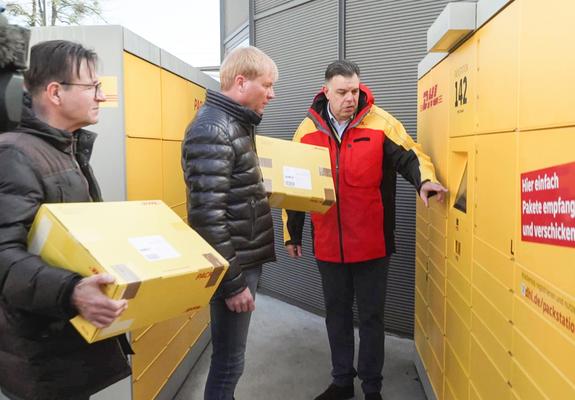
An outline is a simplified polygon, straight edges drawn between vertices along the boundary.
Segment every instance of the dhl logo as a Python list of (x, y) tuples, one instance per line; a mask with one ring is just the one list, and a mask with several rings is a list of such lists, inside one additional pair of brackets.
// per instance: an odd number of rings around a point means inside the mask
[(427, 90), (423, 94), (423, 101), (420, 107), (420, 111), (424, 111), (442, 103), (442, 95), (438, 95), (438, 85), (436, 84)]

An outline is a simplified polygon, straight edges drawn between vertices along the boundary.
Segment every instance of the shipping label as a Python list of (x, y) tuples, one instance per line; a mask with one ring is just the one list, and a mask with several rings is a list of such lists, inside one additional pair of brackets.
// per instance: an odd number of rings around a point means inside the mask
[(309, 170), (295, 167), (283, 166), (283, 181), (285, 187), (292, 188), (308, 190), (312, 190), (312, 183), (311, 174)]
[(158, 234), (154, 236), (135, 237), (127, 239), (146, 260), (152, 262), (176, 258), (181, 256), (168, 242), (168, 241)]

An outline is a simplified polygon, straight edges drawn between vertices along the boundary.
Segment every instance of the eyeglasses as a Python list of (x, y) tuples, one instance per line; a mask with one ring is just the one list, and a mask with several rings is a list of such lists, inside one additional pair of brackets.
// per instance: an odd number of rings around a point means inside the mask
[(57, 82), (62, 85), (73, 86), (80, 86), (90, 88), (94, 88), (94, 98), (96, 99), (98, 96), (98, 94), (102, 95), (103, 94), (102, 89), (102, 82), (97, 82), (92, 84), (82, 83), (73, 83), (62, 81), (61, 82)]

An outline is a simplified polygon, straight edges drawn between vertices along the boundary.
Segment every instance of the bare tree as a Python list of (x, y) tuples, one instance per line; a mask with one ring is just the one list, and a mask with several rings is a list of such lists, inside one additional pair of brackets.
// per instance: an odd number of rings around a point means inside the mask
[(91, 17), (97, 17), (104, 22), (106, 22), (103, 16), (99, 0), (13, 0), (7, 2), (6, 7), (9, 14), (22, 19), (28, 26), (67, 25), (75, 25), (80, 24), (84, 18)]

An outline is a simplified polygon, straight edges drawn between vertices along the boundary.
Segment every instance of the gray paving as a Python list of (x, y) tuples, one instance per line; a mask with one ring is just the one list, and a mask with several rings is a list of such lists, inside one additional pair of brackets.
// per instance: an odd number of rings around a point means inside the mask
[[(311, 400), (331, 383), (330, 374), (329, 349), (323, 318), (265, 295), (258, 294), (250, 330), (245, 371), (236, 391), (236, 400)], [(384, 384), (383, 397), (387, 400), (426, 400), (425, 394), (419, 381), (412, 359), (414, 348), (413, 341), (388, 335), (386, 343), (386, 361), (384, 369)], [(174, 400), (203, 400), (203, 389), (207, 374), (212, 347), (208, 346)], [(356, 399), (363, 399), (360, 386), (360, 380), (356, 380)]]

